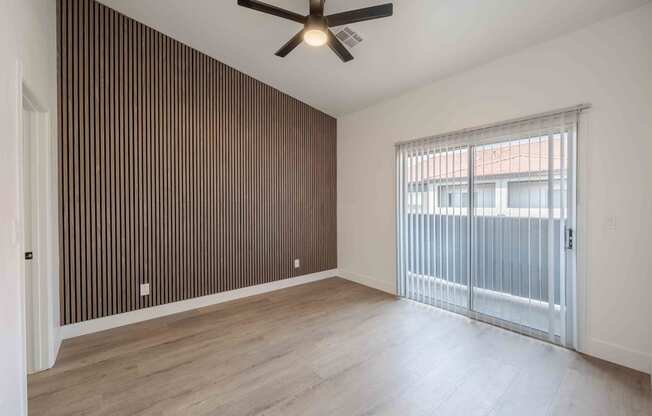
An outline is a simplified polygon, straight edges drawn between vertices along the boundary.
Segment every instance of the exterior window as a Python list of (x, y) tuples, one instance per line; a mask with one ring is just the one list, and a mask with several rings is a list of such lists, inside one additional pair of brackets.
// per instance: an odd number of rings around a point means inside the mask
[(432, 185), (425, 183), (414, 183), (409, 185), (407, 196), (407, 206), (408, 212), (415, 213), (427, 213), (432, 209), (434, 202), (430, 196), (432, 193)]
[[(444, 208), (461, 208), (468, 207), (469, 203), (468, 190), (468, 185), (441, 185), (438, 187), (439, 199), (439, 207)], [(496, 183), (481, 183), (476, 185), (474, 191), (475, 207), (480, 208), (496, 208)]]
[[(508, 208), (533, 209), (548, 209), (548, 182), (545, 180), (537, 180), (535, 181), (517, 181), (508, 183)], [(559, 190), (559, 182), (555, 181), (553, 187), (553, 208), (561, 208), (561, 196)]]

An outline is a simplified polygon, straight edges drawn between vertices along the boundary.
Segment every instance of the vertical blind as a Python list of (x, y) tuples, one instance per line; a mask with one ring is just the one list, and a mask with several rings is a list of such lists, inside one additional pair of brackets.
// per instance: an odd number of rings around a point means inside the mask
[(576, 345), (575, 328), (575, 254), (569, 237), (575, 228), (575, 156), (578, 117), (583, 106), (480, 128), (466, 130), (398, 144), (396, 161), (397, 195), (397, 275), (400, 296), (456, 312), (497, 325), (572, 347)]

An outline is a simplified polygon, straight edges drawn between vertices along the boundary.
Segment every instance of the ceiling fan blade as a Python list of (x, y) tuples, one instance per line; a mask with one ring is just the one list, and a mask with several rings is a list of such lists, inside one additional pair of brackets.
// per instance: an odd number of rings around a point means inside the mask
[(324, 6), (325, 0), (309, 0), (310, 6), (310, 14), (313, 15), (323, 15), (324, 10)]
[(354, 58), (351, 54), (346, 48), (335, 36), (329, 29), (328, 32), (328, 45), (335, 54), (344, 62), (348, 62), (354, 59)]
[(271, 5), (255, 0), (238, 0), (238, 5), (244, 7), (290, 20), (294, 21), (298, 23), (305, 24), (306, 20), (306, 17), (290, 11)]
[(303, 40), (304, 30), (301, 30), (274, 54), (280, 57), (285, 57), (300, 44)]
[(388, 17), (393, 15), (393, 4), (390, 3), (381, 5), (334, 14), (326, 17), (328, 22), (328, 26), (332, 27), (381, 18)]

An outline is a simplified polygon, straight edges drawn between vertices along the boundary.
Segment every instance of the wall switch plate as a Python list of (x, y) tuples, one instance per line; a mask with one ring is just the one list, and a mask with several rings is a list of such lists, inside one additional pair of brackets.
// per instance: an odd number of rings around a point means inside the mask
[(299, 269), (300, 267), (300, 259), (295, 259), (294, 262), (294, 267), (295, 269)]
[(140, 284), (140, 296), (145, 296), (150, 295), (150, 283)]

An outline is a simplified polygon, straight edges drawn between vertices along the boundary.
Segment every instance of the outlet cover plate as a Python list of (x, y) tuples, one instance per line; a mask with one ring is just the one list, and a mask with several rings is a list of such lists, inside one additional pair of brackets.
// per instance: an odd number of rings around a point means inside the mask
[(140, 284), (140, 294), (141, 296), (145, 296), (150, 295), (150, 283)]

